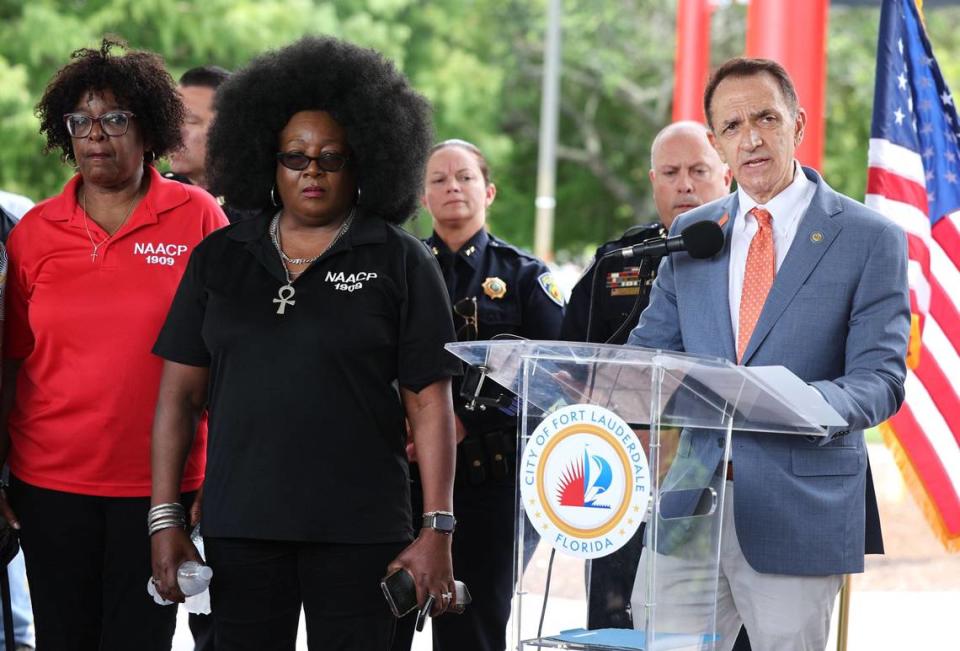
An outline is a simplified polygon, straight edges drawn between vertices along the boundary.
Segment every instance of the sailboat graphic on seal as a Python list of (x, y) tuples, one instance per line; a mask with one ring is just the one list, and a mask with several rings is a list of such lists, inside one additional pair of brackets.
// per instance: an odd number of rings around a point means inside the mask
[(582, 458), (571, 461), (560, 477), (557, 493), (560, 505), (590, 508), (610, 509), (610, 505), (597, 503), (597, 499), (601, 497), (611, 486), (613, 478), (612, 470), (610, 464), (601, 455), (590, 455), (585, 446)]

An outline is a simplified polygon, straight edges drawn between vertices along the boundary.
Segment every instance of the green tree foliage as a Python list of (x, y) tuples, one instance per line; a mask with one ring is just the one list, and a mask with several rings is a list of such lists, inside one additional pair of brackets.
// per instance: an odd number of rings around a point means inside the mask
[[(304, 34), (333, 34), (377, 49), (394, 60), (434, 105), (437, 137), (470, 139), (486, 151), (499, 192), (490, 217), (494, 231), (524, 247), (532, 243), (538, 126), (546, 0), (29, 0), (0, 0), (0, 187), (39, 199), (57, 192), (72, 172), (52, 154), (44, 155), (33, 108), (50, 78), (76, 48), (96, 46), (104, 34), (118, 34), (134, 47), (162, 53), (174, 78), (191, 66), (212, 63), (235, 69), (262, 51), (284, 45)], [(564, 0), (562, 94), (555, 239), (559, 255), (580, 255), (634, 223), (656, 219), (647, 179), (650, 140), (670, 118), (673, 77), (675, 3), (659, 0)], [(858, 198), (863, 196), (879, 12), (876, 8), (838, 8), (831, 10), (828, 43), (827, 133), (824, 174), (836, 188)], [(927, 11), (928, 28), (947, 80), (960, 80), (960, 12), (953, 8)], [(743, 52), (746, 7), (732, 3), (716, 10), (713, 25), (713, 63)], [(421, 234), (429, 232), (429, 219), (422, 215), (411, 227)]]
[(116, 34), (127, 40), (131, 47), (155, 51), (163, 55), (174, 78), (191, 66), (213, 63), (230, 68), (239, 67), (264, 50), (279, 47), (305, 34), (335, 34), (380, 50), (402, 65), (410, 30), (397, 16), (410, 5), (410, 0), (377, 0), (327, 3), (308, 0), (198, 0), (31, 0), (28, 4), (4, 0), (0, 4), (0, 131), (0, 187), (40, 198), (56, 193), (72, 172), (52, 156), (42, 156), (43, 142), (32, 110), (55, 71), (69, 61), (70, 53), (81, 47), (96, 47), (104, 34)]

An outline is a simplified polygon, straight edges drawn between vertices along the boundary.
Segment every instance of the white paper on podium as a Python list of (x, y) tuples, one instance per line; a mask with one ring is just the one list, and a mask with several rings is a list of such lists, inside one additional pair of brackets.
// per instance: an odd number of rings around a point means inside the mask
[(847, 422), (824, 398), (822, 394), (814, 387), (806, 383), (783, 366), (751, 366), (746, 369), (759, 381), (789, 404), (798, 412), (813, 422), (823, 427), (840, 426), (847, 426)]

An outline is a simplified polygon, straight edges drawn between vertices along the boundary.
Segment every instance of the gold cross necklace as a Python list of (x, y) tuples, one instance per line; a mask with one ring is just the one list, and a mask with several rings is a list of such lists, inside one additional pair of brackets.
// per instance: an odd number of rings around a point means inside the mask
[(120, 230), (130, 216), (137, 203), (139, 195), (139, 191), (134, 195), (126, 214), (112, 234), (108, 234), (104, 239), (98, 242), (94, 241), (92, 234), (88, 226), (87, 221), (92, 219), (89, 215), (85, 207), (85, 190), (81, 190), (80, 197), (81, 206), (84, 214), (84, 219), (83, 223), (85, 231), (92, 246), (91, 261), (96, 263), (99, 248), (111, 240), (112, 236)]

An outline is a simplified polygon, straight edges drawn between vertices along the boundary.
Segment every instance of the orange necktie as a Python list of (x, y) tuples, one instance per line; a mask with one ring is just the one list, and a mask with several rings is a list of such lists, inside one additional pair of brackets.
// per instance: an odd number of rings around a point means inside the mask
[(746, 261), (739, 312), (739, 323), (737, 345), (737, 360), (741, 361), (774, 280), (775, 272), (775, 254), (771, 214), (763, 208), (755, 207), (747, 214), (753, 214), (758, 224), (758, 229), (751, 241)]

